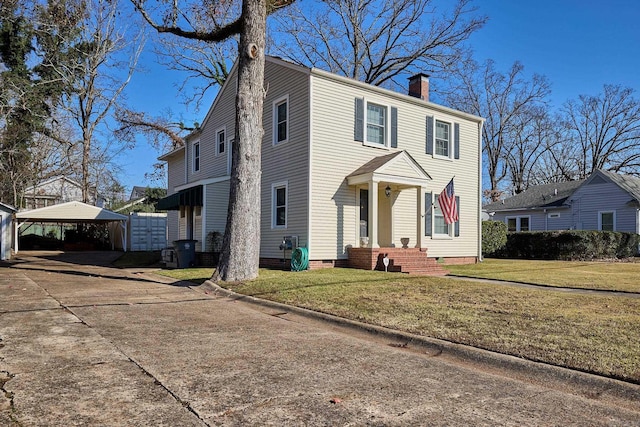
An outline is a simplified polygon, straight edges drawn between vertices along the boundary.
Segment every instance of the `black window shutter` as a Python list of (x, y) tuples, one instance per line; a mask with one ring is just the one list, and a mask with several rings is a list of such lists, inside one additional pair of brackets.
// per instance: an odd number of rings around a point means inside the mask
[(426, 119), (426, 154), (433, 154), (433, 147), (434, 141), (433, 137), (434, 125), (433, 116), (427, 116)]
[(425, 236), (432, 236), (432, 216), (433, 212), (432, 199), (432, 194), (433, 193), (429, 192), (425, 194)]
[(455, 123), (454, 126), (454, 158), (459, 160), (460, 156), (460, 127), (459, 123)]
[(364, 100), (361, 98), (355, 98), (355, 109), (354, 132), (354, 140), (362, 142), (364, 141), (364, 137), (363, 133), (364, 129)]
[(458, 221), (455, 222), (454, 236), (457, 237), (461, 236), (460, 235), (460, 200), (459, 196), (457, 196), (455, 197), (456, 201), (456, 205), (458, 213)]
[(391, 147), (393, 148), (397, 148), (397, 108), (395, 107), (391, 107)]

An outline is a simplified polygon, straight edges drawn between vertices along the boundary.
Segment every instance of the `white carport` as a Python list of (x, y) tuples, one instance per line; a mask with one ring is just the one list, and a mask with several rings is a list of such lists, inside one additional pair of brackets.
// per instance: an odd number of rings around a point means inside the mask
[[(65, 224), (94, 223), (102, 224), (107, 223), (115, 223), (119, 224), (123, 243), (123, 250), (126, 251), (127, 245), (127, 226), (128, 216), (120, 214), (101, 208), (76, 201), (74, 201), (41, 208), (19, 212), (15, 214), (16, 219), (14, 247), (15, 253), (19, 250), (18, 246), (19, 230), (24, 224), (37, 222)], [(113, 239), (112, 239), (112, 249), (115, 249)]]

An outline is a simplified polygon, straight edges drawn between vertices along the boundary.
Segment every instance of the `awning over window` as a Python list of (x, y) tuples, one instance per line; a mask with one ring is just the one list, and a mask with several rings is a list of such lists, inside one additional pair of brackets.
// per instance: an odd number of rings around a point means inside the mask
[(181, 206), (203, 206), (203, 185), (197, 186), (182, 190), (177, 193), (173, 194), (161, 199), (157, 203), (157, 210), (179, 210)]

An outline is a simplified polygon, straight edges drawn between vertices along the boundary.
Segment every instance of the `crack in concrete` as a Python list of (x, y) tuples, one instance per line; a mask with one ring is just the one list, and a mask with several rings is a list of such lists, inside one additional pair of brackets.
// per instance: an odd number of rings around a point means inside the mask
[[(15, 377), (15, 375), (7, 371), (0, 371), (0, 391), (5, 399), (5, 403), (0, 406), (0, 410), (6, 410), (10, 412), (9, 417), (12, 421), (18, 425), (21, 425), (15, 417), (16, 411), (14, 401), (14, 393), (6, 390), (5, 386), (9, 381)], [(6, 409), (5, 406), (9, 406)]]

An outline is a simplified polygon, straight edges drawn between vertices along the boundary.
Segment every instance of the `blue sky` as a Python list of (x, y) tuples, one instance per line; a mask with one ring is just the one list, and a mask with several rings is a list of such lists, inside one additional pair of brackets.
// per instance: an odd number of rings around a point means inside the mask
[[(517, 60), (525, 66), (525, 74), (539, 73), (546, 76), (552, 84), (551, 107), (556, 108), (569, 99), (577, 98), (580, 94), (595, 95), (600, 93), (604, 84), (618, 84), (634, 88), (640, 98), (640, 2), (636, 0), (610, 0), (606, 2), (590, 0), (476, 0), (479, 11), (489, 17), (489, 22), (469, 40), (477, 60), (494, 59), (497, 70), (506, 71)], [(180, 73), (166, 70), (154, 64), (155, 54), (145, 52), (142, 61), (149, 72), (135, 76), (127, 89), (128, 104), (151, 114), (159, 114), (170, 109), (188, 123), (202, 120), (215, 96), (215, 91), (210, 90), (200, 111), (185, 108), (175, 86), (184, 78)], [(142, 140), (135, 149), (127, 153), (120, 161), (124, 171), (121, 178), (128, 190), (134, 185), (149, 185), (143, 175), (151, 171), (158, 153)]]

